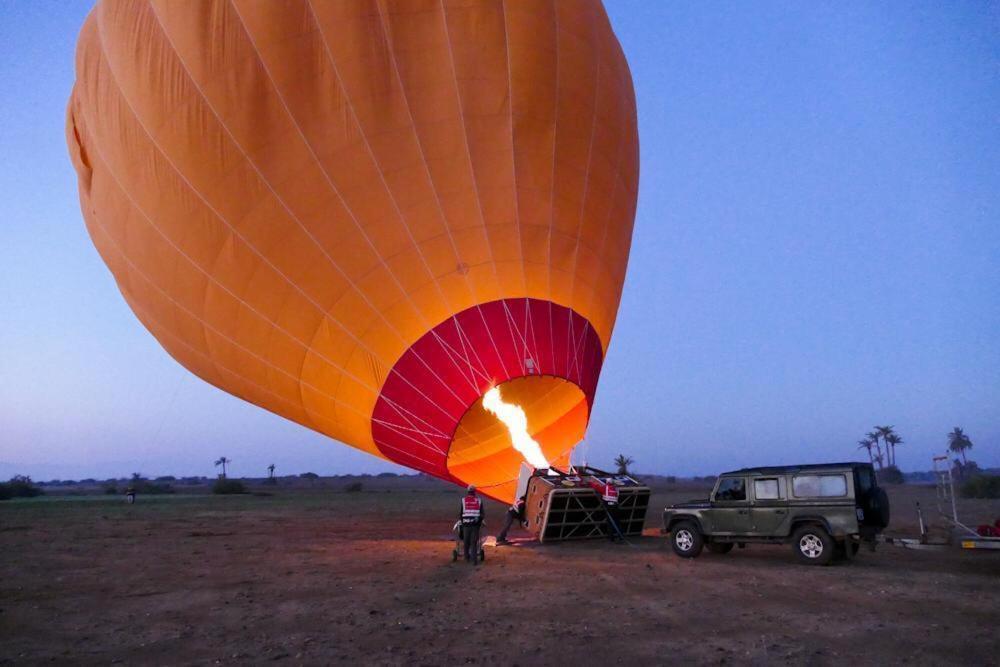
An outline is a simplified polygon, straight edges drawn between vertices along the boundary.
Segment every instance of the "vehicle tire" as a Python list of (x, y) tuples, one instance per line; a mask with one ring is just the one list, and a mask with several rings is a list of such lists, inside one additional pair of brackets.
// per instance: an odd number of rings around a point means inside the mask
[(887, 494), (882, 487), (876, 487), (868, 493), (865, 511), (865, 524), (872, 525), (882, 528), (886, 528), (889, 524), (890, 520), (890, 502)]
[(693, 522), (687, 521), (682, 521), (672, 526), (670, 540), (673, 551), (679, 556), (685, 558), (693, 558), (698, 556), (701, 552), (704, 545), (704, 540), (697, 527)]
[(717, 542), (719, 543), (708, 543), (704, 546), (712, 553), (722, 555), (729, 553), (733, 549), (734, 545), (733, 543)]
[(825, 529), (818, 525), (810, 524), (798, 528), (792, 535), (792, 547), (801, 563), (813, 565), (825, 565), (831, 562), (835, 554), (835, 541)]

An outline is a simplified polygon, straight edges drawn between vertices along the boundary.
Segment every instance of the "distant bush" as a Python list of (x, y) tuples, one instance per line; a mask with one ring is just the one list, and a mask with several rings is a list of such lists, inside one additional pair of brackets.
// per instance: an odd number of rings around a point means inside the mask
[(960, 488), (961, 495), (966, 498), (982, 498), (995, 499), (1000, 498), (1000, 475), (979, 475), (969, 479), (962, 484)]
[(395, 473), (391, 472), (382, 472), (384, 473), (380, 473), (376, 476), (379, 478), (394, 478), (399, 476)]
[(311, 480), (315, 480), (319, 479), (319, 475), (315, 473), (311, 472), (307, 472), (299, 475), (300, 478), (305, 479)]
[(226, 478), (218, 478), (212, 486), (212, 494), (241, 494), (246, 493), (244, 485), (239, 481)]
[(107, 485), (103, 487), (103, 493), (107, 495), (118, 495), (119, 491), (116, 485)]
[(169, 482), (176, 481), (175, 477), (171, 475), (167, 475), (163, 476), (159, 476), (155, 478), (155, 482)]
[(894, 465), (886, 467), (879, 471), (878, 476), (879, 482), (887, 484), (901, 484), (905, 481), (902, 472)]
[(15, 498), (26, 498), (35, 497), (43, 494), (44, 492), (35, 486), (30, 477), (20, 475), (16, 475), (10, 479), (7, 483), (0, 484), (0, 500), (5, 500)]
[(968, 461), (963, 464), (960, 460), (956, 459), (953, 466), (952, 473), (954, 477), (960, 480), (968, 480), (980, 475), (982, 471), (975, 461)]
[(345, 491), (349, 493), (354, 493), (363, 491), (363, 484), (360, 482), (354, 482), (349, 484), (345, 487)]

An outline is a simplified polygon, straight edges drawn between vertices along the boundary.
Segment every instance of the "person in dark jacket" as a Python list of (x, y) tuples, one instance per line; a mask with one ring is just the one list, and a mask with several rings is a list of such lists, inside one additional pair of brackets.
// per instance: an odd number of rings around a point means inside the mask
[(507, 535), (515, 520), (520, 522), (524, 520), (525, 512), (526, 497), (523, 495), (508, 508), (506, 515), (504, 524), (500, 532), (497, 537), (497, 544), (508, 544)]
[(479, 541), (479, 535), (485, 514), (484, 505), (476, 493), (474, 485), (468, 485), (467, 493), (462, 499), (461, 513), (460, 517), (462, 530), (464, 556), (467, 561), (471, 561), (473, 565), (478, 565), (480, 548)]
[(590, 486), (600, 495), (602, 504), (605, 510), (606, 516), (608, 538), (612, 541), (619, 541), (625, 539), (620, 530), (618, 509), (619, 493), (617, 488), (614, 483), (612, 478), (609, 477), (602, 481), (596, 478), (590, 481)]

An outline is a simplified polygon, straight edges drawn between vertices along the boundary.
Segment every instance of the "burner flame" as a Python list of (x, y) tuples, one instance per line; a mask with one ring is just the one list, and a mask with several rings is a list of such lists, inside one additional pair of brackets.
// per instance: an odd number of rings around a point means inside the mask
[(483, 407), (505, 424), (510, 434), (513, 447), (523, 456), (528, 463), (537, 469), (548, 469), (550, 465), (537, 441), (532, 438), (528, 431), (527, 417), (523, 409), (516, 404), (504, 402), (498, 387), (492, 387), (483, 397)]

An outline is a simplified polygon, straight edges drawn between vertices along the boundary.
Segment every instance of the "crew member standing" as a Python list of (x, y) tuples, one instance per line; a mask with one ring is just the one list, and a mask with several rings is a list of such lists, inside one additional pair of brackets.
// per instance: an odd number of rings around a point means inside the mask
[(590, 483), (592, 487), (599, 493), (606, 512), (608, 537), (613, 541), (617, 541), (623, 538), (618, 521), (618, 509), (619, 493), (617, 488), (614, 484), (612, 478), (608, 477), (602, 482), (595, 478)]
[(462, 507), (461, 516), (464, 554), (466, 561), (471, 561), (473, 565), (478, 565), (480, 548), (479, 541), (480, 530), (485, 514), (482, 500), (478, 497), (474, 485), (468, 485), (467, 493), (462, 499)]
[(523, 494), (508, 509), (506, 515), (505, 522), (500, 532), (497, 537), (497, 544), (504, 544), (508, 543), (507, 536), (509, 530), (512, 526), (515, 520), (524, 521), (526, 498)]

